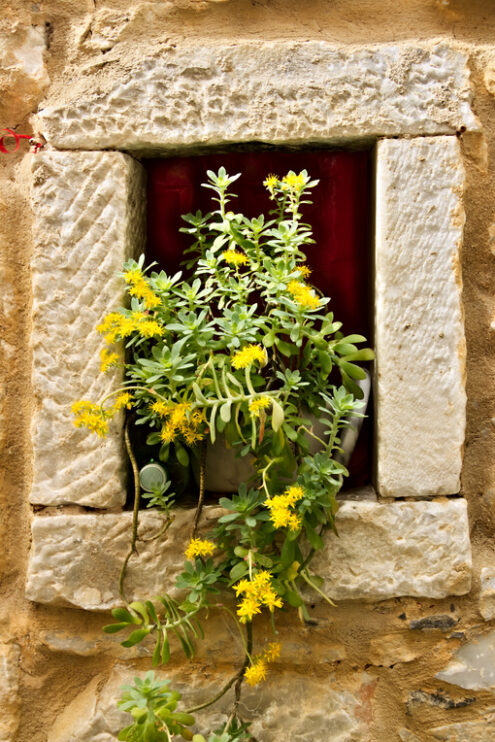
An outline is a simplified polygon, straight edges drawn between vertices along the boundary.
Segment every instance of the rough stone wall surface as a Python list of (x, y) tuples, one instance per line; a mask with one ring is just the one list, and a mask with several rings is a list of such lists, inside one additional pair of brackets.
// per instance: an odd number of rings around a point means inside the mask
[[(491, 0), (411, 0), (398, 6), (395, 0), (335, 0), (248, 2), (244, 0), (89, 1), (6, 2), (1, 17), (0, 125), (39, 135), (42, 118), (29, 118), (38, 109), (59, 110), (66, 104), (73, 106), (73, 125), (89, 150), (106, 125), (101, 121), (81, 120), (92, 95), (122, 88), (122, 81), (140, 70), (136, 86), (144, 85), (144, 60), (171, 58), (174, 46), (227, 44), (284, 42), (296, 50), (301, 42), (331, 45), (338, 60), (382, 44), (401, 50), (453, 48), (470, 70), (471, 106), (480, 124), (458, 119), (449, 102), (454, 88), (466, 90), (465, 70), (445, 89), (445, 118), (434, 118), (437, 133), (467, 123), (467, 133), (457, 132), (466, 174), (464, 243), (461, 258), (466, 341), (467, 424), (460, 492), (468, 502), (474, 577), (470, 593), (444, 597), (395, 597), (369, 602), (340, 600), (337, 609), (316, 603), (313, 613), (317, 626), (303, 626), (290, 616), (279, 629), (283, 652), (270, 681), (247, 701), (249, 708), (262, 710), (253, 728), (260, 742), (288, 738), (326, 742), (491, 742), (495, 735), (491, 670), (479, 655), (480, 646), (491, 656), (493, 614), (490, 577), (495, 565), (495, 463), (492, 453), (495, 440), (495, 350), (492, 323), (494, 311), (495, 158), (495, 14)], [(0, 740), (49, 742), (113, 742), (120, 720), (113, 703), (121, 683), (149, 668), (148, 650), (128, 652), (100, 631), (107, 618), (96, 612), (30, 602), (24, 595), (32, 516), (28, 501), (33, 481), (32, 414), (37, 402), (32, 390), (31, 259), (33, 248), (33, 219), (29, 200), (33, 158), (24, 142), (16, 154), (0, 156), (0, 257), (2, 346), (0, 407), (2, 458), (0, 506), (2, 542), (0, 624), (2, 667)], [(192, 702), (230, 676), (239, 659), (231, 626), (212, 616), (212, 640), (199, 651), (193, 672), (175, 652), (170, 673)], [(291, 115), (304, 133), (302, 102), (312, 103), (305, 93), (301, 101), (273, 101), (280, 114)], [(429, 82), (407, 77), (417, 63), (413, 57), (400, 70), (405, 90), (429, 88)], [(42, 518), (89, 517), (72, 506), (62, 506)], [(335, 111), (324, 120), (338, 122), (346, 101), (335, 98)], [(190, 108), (195, 84), (205, 86), (196, 66), (197, 83), (187, 82)], [(130, 114), (139, 122), (139, 98)], [(213, 710), (204, 723), (216, 722), (219, 713)], [(437, 91), (445, 79), (440, 63)], [(456, 532), (455, 515), (445, 530)], [(266, 86), (274, 90), (268, 67)], [(325, 99), (319, 83), (316, 100)], [(215, 69), (221, 64), (212, 51)]]

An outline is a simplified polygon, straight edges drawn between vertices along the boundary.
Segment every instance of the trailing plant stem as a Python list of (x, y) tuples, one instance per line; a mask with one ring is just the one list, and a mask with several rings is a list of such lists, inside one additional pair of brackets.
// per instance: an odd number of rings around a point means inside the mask
[(205, 489), (205, 480), (206, 460), (207, 444), (206, 440), (201, 441), (200, 454), (200, 478), (198, 502), (195, 513), (193, 524), (191, 531), (191, 540), (195, 539), (196, 537), (204, 501)]
[(129, 434), (129, 429), (131, 422), (131, 416), (129, 416), (126, 422), (124, 432), (124, 436), (127, 453), (129, 457), (133, 471), (134, 487), (134, 502), (132, 524), (131, 543), (130, 548), (122, 566), (119, 579), (119, 592), (123, 600), (127, 603), (124, 592), (124, 581), (128, 562), (133, 554), (137, 552), (136, 544), (138, 531), (140, 496), (141, 492), (139, 478), (139, 472), (136, 459), (133, 452)]

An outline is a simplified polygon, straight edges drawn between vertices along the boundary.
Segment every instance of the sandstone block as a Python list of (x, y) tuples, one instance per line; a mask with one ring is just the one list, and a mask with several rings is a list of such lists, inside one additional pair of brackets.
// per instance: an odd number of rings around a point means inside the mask
[(8, 644), (0, 643), (0, 742), (13, 742), (20, 719), (20, 703), (18, 697), (18, 692), (20, 671), (19, 667), (20, 647), (15, 644)]
[(34, 474), (31, 501), (36, 504), (53, 505), (71, 503), (95, 507), (111, 507), (125, 502), (124, 462), (121, 425), (116, 421), (108, 438), (102, 439), (84, 429), (75, 429), (70, 409), (72, 402), (79, 399), (89, 399), (94, 402), (119, 386), (122, 371), (100, 374), (100, 351), (106, 344), (95, 328), (105, 314), (119, 306), (124, 293), (121, 279), (116, 275), (125, 260), (135, 252), (144, 233), (142, 217), (144, 202), (142, 168), (134, 159), (118, 153), (78, 152), (45, 152), (33, 159), (33, 185), (32, 194), (35, 248), (32, 260), (34, 303), (33, 336), (33, 383), (36, 402), (33, 424)]
[[(471, 559), (465, 500), (451, 499), (440, 502), (397, 502), (385, 504), (353, 501), (343, 502), (336, 516), (340, 537), (328, 533), (325, 546), (313, 563), (313, 570), (324, 578), (326, 594), (335, 599), (377, 600), (406, 595), (439, 598), (467, 593), (470, 589)], [(72, 605), (89, 610), (107, 610), (119, 604), (118, 579), (121, 566), (129, 546), (131, 513), (74, 515), (35, 516), (33, 523), (33, 544), (28, 573), (27, 596), (33, 601), (63, 605)], [(131, 559), (128, 571), (128, 594), (142, 599), (169, 590), (182, 567), (190, 526), (191, 511), (177, 510), (174, 521), (163, 540), (141, 543), (138, 556)], [(151, 535), (159, 530), (164, 519), (157, 513), (141, 513), (142, 534)], [(205, 510), (204, 527), (207, 531), (215, 515), (215, 508), (208, 506)], [(309, 600), (318, 599), (312, 592)]]
[(0, 29), (0, 118), (6, 126), (12, 126), (15, 122), (19, 122), (34, 110), (50, 82), (44, 56), (46, 49), (46, 28), (42, 25), (30, 25), (18, 21), (14, 23), (4, 23)]
[(480, 612), (485, 621), (492, 621), (495, 617), (495, 569), (491, 567), (485, 567), (481, 569), (481, 588), (479, 602), (479, 606)]
[(388, 497), (454, 494), (460, 490), (461, 457), (465, 428), (465, 345), (461, 299), (459, 252), (462, 242), (464, 214), (461, 200), (464, 176), (458, 141), (451, 136), (408, 140), (381, 141), (378, 145), (377, 168), (376, 313), (375, 319), (378, 474), (378, 490), (381, 495)]
[(40, 114), (42, 130), (56, 148), (72, 149), (85, 148), (163, 149), (199, 143), (220, 144), (226, 142), (267, 141), (277, 143), (331, 140), (383, 136), (454, 133), (461, 126), (478, 130), (478, 125), (470, 107), (469, 74), (466, 55), (442, 43), (431, 46), (415, 45), (392, 45), (344, 50), (322, 41), (295, 42), (285, 41), (258, 42), (238, 40), (234, 43), (194, 44), (177, 44), (121, 73), (121, 79), (105, 88), (103, 79), (96, 93), (92, 79), (70, 103), (48, 105)]
[[(247, 720), (253, 715), (251, 730), (256, 738), (265, 742), (284, 742), (288, 739), (304, 742), (368, 742), (374, 692), (377, 681), (366, 673), (356, 673), (345, 679), (345, 687), (330, 676), (324, 680), (288, 672), (279, 675), (273, 672), (262, 685), (252, 689), (244, 687), (242, 697), (242, 715)], [(134, 673), (123, 666), (117, 666), (108, 679), (97, 677), (72, 702), (59, 717), (48, 734), (48, 742), (114, 742), (118, 730), (130, 722), (129, 715), (117, 710), (116, 703), (122, 684), (132, 682)], [(199, 672), (192, 666), (170, 667), (156, 672), (157, 677), (170, 679), (172, 687), (183, 694), (184, 707), (204, 702), (231, 677), (231, 668), (222, 669), (218, 667)], [(232, 704), (232, 690), (219, 703), (197, 714), (198, 724), (195, 728), (205, 734), (226, 720)], [(297, 697), (297, 708), (293, 705)]]
[(434, 740), (438, 740), (441, 742), (492, 742), (495, 738), (495, 714), (489, 713), (477, 719), (469, 721), (463, 721), (434, 728), (430, 732)]

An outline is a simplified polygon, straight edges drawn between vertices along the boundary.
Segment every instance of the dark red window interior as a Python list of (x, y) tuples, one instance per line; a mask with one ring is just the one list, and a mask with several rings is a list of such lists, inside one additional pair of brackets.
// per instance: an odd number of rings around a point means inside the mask
[[(273, 173), (281, 177), (290, 170), (297, 172), (305, 168), (312, 178), (319, 179), (319, 184), (313, 191), (313, 204), (303, 207), (304, 220), (311, 224), (316, 244), (307, 248), (308, 263), (312, 269), (311, 282), (332, 299), (329, 306), (338, 320), (343, 322), (343, 331), (347, 333), (361, 333), (371, 340), (372, 325), (370, 291), (371, 282), (370, 245), (370, 152), (336, 152), (331, 150), (316, 152), (303, 151), (293, 152), (268, 151), (260, 152), (237, 152), (165, 159), (148, 160), (148, 233), (147, 262), (154, 260), (169, 274), (180, 269), (184, 250), (190, 243), (188, 236), (179, 232), (179, 228), (185, 225), (180, 215), (200, 210), (204, 213), (216, 208), (209, 191), (200, 186), (206, 181), (206, 171), (225, 167), (229, 174), (243, 173), (231, 188), (239, 196), (229, 204), (232, 211), (241, 211), (250, 218), (270, 211), (272, 204), (262, 183), (268, 174)], [(363, 427), (358, 444), (350, 462), (351, 476), (346, 487), (363, 486), (371, 481), (371, 424), (369, 418)]]

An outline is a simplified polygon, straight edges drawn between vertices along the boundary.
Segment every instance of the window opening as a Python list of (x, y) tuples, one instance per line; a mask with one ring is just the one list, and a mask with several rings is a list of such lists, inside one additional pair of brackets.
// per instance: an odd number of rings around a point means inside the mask
[[(147, 170), (147, 242), (146, 263), (155, 262), (170, 275), (182, 269), (183, 253), (190, 244), (190, 237), (178, 231), (184, 224), (181, 215), (198, 210), (207, 213), (215, 208), (210, 191), (200, 185), (206, 181), (206, 172), (224, 166), (229, 174), (242, 173), (233, 190), (239, 196), (230, 203), (233, 211), (241, 211), (251, 218), (269, 212), (272, 204), (262, 182), (270, 172), (281, 176), (290, 170), (298, 171), (305, 169), (321, 182), (312, 193), (313, 203), (305, 205), (302, 218), (312, 226), (315, 244), (307, 248), (307, 261), (312, 270), (311, 282), (332, 300), (329, 306), (338, 320), (343, 322), (343, 331), (363, 334), (372, 343), (371, 275), (372, 267), (370, 241), (372, 161), (370, 151), (301, 150), (293, 151), (270, 150), (266, 151), (242, 151), (145, 160), (144, 164)], [(368, 485), (372, 475), (372, 400), (369, 401), (365, 420), (349, 464), (350, 475), (345, 484), (346, 489)], [(177, 467), (177, 471), (169, 471), (175, 490), (184, 498), (195, 489), (194, 480)], [(145, 442), (144, 432), (136, 428), (135, 446), (138, 463), (142, 466), (157, 456)]]

